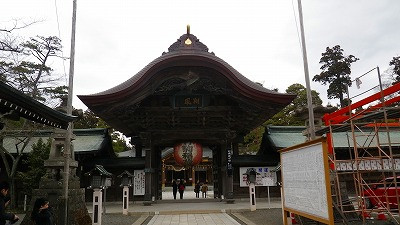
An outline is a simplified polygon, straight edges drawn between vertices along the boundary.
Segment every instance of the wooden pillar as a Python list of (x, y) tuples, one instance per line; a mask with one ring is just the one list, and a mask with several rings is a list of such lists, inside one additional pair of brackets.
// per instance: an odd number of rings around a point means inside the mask
[(152, 153), (151, 149), (146, 149), (145, 162), (145, 191), (144, 200), (147, 201), (151, 201), (152, 199), (152, 184), (153, 186), (152, 179), (152, 175), (151, 170), (152, 172), (151, 163)]
[(220, 162), (221, 168), (221, 172), (220, 176), (222, 177), (222, 193), (221, 193), (224, 197), (225, 198), (227, 194), (227, 181), (228, 183), (226, 165), (227, 156), (226, 152), (227, 144), (225, 140), (221, 145), (221, 157)]
[(131, 144), (135, 146), (135, 157), (142, 157), (142, 153), (143, 145), (141, 138), (136, 136), (137, 137), (131, 137)]
[(239, 146), (238, 142), (233, 142), (232, 145), (233, 156), (236, 157), (239, 155), (239, 149), (238, 144)]
[(154, 200), (158, 199), (159, 195), (158, 190), (159, 192), (159, 188), (161, 188), (161, 174), (158, 173), (161, 172), (161, 160), (159, 156), (160, 152), (157, 147), (157, 146), (152, 145), (151, 147), (152, 155), (151, 167), (152, 171), (151, 175), (152, 179), (152, 184), (151, 191), (153, 200)]
[(163, 170), (165, 171), (163, 167), (162, 158), (162, 154), (161, 156), (162, 150), (166, 147), (161, 146), (157, 146), (157, 148), (155, 148), (155, 164), (153, 164), (155, 169), (155, 178), (154, 176), (155, 182), (155, 197), (157, 200), (161, 200), (162, 198), (162, 191), (164, 179), (163, 174)]

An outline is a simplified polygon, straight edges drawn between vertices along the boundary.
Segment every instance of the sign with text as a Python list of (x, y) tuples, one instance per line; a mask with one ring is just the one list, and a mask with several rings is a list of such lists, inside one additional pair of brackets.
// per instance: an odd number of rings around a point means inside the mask
[(227, 148), (227, 174), (228, 176), (232, 176), (233, 172), (232, 159), (232, 150), (231, 148)]
[(144, 195), (145, 193), (145, 171), (143, 170), (134, 170), (134, 180), (133, 191), (134, 195)]
[(328, 224), (333, 224), (333, 218), (331, 190), (329, 179), (329, 172), (327, 146), (325, 140), (321, 138), (313, 141), (281, 150), (281, 166), (283, 189), (283, 200), (284, 210), (321, 222)]
[(240, 183), (240, 187), (246, 187), (248, 186), (247, 181), (247, 177), (245, 174), (247, 170), (247, 169), (254, 168), (257, 173), (255, 186), (277, 186), (277, 177), (276, 172), (270, 172), (276, 167), (240, 167), (239, 171), (241, 176)]
[(203, 100), (201, 95), (177, 95), (179, 96), (175, 96), (175, 107), (180, 108), (178, 107), (185, 108), (193, 108), (202, 107), (203, 105)]

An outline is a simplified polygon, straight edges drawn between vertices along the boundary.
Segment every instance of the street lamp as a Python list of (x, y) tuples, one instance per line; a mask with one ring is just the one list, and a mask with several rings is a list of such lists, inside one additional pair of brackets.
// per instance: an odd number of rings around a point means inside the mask
[(121, 178), (121, 185), (119, 186), (123, 187), (123, 214), (126, 215), (128, 214), (129, 200), (129, 186), (130, 188), (133, 184), (132, 180), (133, 180), (134, 175), (125, 170), (125, 171), (117, 177)]
[(256, 203), (255, 192), (255, 188), (256, 178), (258, 174), (254, 168), (251, 168), (247, 169), (246, 173), (243, 174), (246, 175), (247, 181), (246, 181), (249, 186), (250, 202), (250, 207), (251, 211), (255, 211), (256, 209)]
[(93, 214), (92, 221), (93, 225), (101, 225), (102, 205), (102, 192), (101, 192), (106, 186), (107, 181), (106, 183), (107, 178), (111, 178), (112, 174), (105, 170), (103, 166), (101, 165), (95, 165), (95, 168), (85, 174), (85, 176), (89, 176), (90, 178), (90, 185), (87, 189), (92, 189), (94, 190), (93, 195)]

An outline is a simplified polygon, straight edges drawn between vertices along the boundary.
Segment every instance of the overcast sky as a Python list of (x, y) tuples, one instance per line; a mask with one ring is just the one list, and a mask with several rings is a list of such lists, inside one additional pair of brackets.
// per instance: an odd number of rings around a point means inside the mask
[[(74, 89), (74, 96), (97, 93), (113, 87), (128, 79), (161, 54), (186, 31), (186, 25), (190, 24), (192, 33), (212, 51), (252, 81), (263, 83), (266, 88), (278, 88), (281, 93), (293, 83), (305, 84), (302, 55), (296, 23), (298, 19), (297, 0), (269, 0), (204, 0), (200, 1), (182, 0), (116, 0), (112, 1), (96, 0), (78, 0)], [(352, 79), (379, 65), (382, 71), (389, 69), (389, 61), (400, 54), (400, 0), (325, 0), (302, 0), (303, 8), (306, 43), (310, 74), (310, 79), (320, 72), (319, 59), (326, 48), (340, 44), (346, 54), (351, 54), (361, 59), (352, 65)], [(64, 55), (69, 58), (72, 8), (72, 0), (2, 0), (0, 11), (0, 28), (11, 27), (11, 19), (20, 19), (24, 21), (40, 20), (41, 22), (13, 33), (26, 37), (38, 35), (47, 36), (60, 36), (64, 47)], [(325, 104), (330, 102), (336, 105), (336, 101), (326, 99), (326, 86), (311, 81), (311, 88), (318, 91)], [(364, 77), (361, 92), (379, 83), (375, 72)], [(63, 64), (59, 58), (51, 63), (56, 73), (64, 74)], [(74, 97), (73, 104), (75, 108), (87, 108), (78, 98)], [(68, 77), (69, 60), (65, 64), (66, 77)], [(56, 4), (58, 14), (59, 30), (57, 24)], [(350, 90), (355, 94), (357, 90)]]

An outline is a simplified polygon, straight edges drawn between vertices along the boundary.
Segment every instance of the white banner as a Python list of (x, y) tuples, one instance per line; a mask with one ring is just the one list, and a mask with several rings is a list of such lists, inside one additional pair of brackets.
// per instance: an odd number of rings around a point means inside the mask
[(134, 182), (133, 191), (134, 195), (144, 195), (145, 193), (145, 174), (144, 170), (134, 170)]
[(276, 186), (277, 181), (277, 177), (276, 172), (270, 172), (276, 167), (240, 167), (240, 170), (239, 170), (241, 178), (240, 181), (240, 187), (246, 187), (249, 185), (245, 182), (247, 181), (247, 177), (245, 174), (248, 168), (254, 168), (257, 173), (255, 186)]

